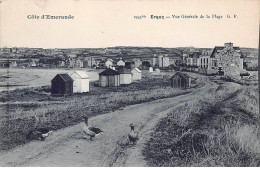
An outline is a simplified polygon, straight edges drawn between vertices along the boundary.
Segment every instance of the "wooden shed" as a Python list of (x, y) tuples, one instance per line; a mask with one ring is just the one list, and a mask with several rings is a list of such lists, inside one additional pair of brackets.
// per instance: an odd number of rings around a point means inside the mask
[(132, 73), (131, 70), (128, 69), (124, 67), (120, 67), (119, 66), (118, 71), (120, 75), (120, 84), (128, 84), (132, 83), (133, 79)]
[(74, 80), (73, 83), (73, 91), (74, 93), (78, 93), (89, 92), (89, 76), (88, 76), (86, 71), (75, 71), (69, 76)]
[(72, 95), (73, 93), (73, 79), (67, 74), (57, 74), (51, 81), (51, 94), (54, 95)]
[(109, 68), (104, 71), (100, 73), (99, 74), (99, 85), (102, 87), (115, 87), (120, 86), (120, 76), (119, 72), (116, 71), (111, 69), (112, 68)]
[(181, 89), (190, 87), (191, 85), (191, 79), (187, 74), (179, 72), (176, 73), (172, 76), (170, 80), (171, 82), (171, 86), (174, 88), (181, 88)]
[(137, 68), (135, 68), (131, 70), (133, 78), (133, 80), (141, 80), (141, 76), (142, 72)]

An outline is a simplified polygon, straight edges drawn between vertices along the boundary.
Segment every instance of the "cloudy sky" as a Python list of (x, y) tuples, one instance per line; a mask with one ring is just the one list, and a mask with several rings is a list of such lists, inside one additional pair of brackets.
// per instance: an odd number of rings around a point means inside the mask
[[(235, 46), (257, 48), (259, 39), (259, 9), (260, 1), (256, 0), (169, 0), (107, 0), (2, 0), (0, 7), (0, 47), (31, 47), (54, 48), (92, 48), (101, 47), (124, 46), (179, 47), (191, 46), (198, 47), (213, 47), (217, 45), (222, 45), (226, 42), (233, 42)], [(29, 15), (36, 15), (40, 17), (43, 15), (63, 16), (70, 15), (74, 16), (74, 20), (28, 19)], [(151, 15), (157, 16), (190, 15), (204, 16), (203, 19), (174, 18), (155, 19), (151, 19)], [(139, 16), (144, 14), (146, 19), (134, 19), (134, 16)], [(222, 19), (213, 18), (212, 15), (222, 16)], [(206, 18), (207, 14), (211, 18)], [(227, 18), (228, 14), (232, 18)], [(238, 17), (233, 18), (234, 14)]]

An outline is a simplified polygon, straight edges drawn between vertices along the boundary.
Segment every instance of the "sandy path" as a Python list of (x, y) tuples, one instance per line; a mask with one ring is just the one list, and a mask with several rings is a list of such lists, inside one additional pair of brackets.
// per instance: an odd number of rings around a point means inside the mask
[[(82, 138), (81, 130), (83, 125), (83, 123), (56, 131), (49, 137), (44, 142), (40, 141), (34, 141), (6, 152), (0, 153), (0, 166), (71, 166), (75, 167), (84, 166), (147, 166), (141, 154), (142, 149), (146, 140), (149, 139), (149, 135), (158, 121), (169, 113), (173, 109), (190, 100), (194, 100), (197, 95), (202, 95), (207, 92), (210, 88), (216, 88), (215, 84), (208, 81), (206, 77), (201, 81), (204, 82), (204, 87), (198, 88), (192, 93), (171, 98), (163, 99), (141, 104), (129, 106), (125, 108), (108, 114), (97, 116), (89, 119), (89, 123), (101, 128), (106, 132), (92, 141)], [(129, 124), (133, 122), (136, 124), (140, 134), (141, 134), (140, 139), (135, 146), (128, 144)]]

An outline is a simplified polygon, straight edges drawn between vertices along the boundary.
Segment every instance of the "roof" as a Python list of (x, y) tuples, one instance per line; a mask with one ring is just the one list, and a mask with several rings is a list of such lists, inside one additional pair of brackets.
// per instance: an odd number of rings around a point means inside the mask
[(120, 59), (115, 59), (114, 62), (116, 63), (120, 61), (125, 62), (125, 59), (124, 61), (121, 57)]
[(203, 53), (199, 52), (196, 52), (189, 54), (189, 57), (193, 58), (197, 57), (197, 58)]
[(113, 62), (112, 59), (104, 59), (106, 60), (102, 60), (98, 63), (102, 64), (103, 63), (104, 64), (109, 61), (110, 62), (114, 63)]
[[(220, 50), (224, 49), (226, 47), (222, 46), (215, 46), (215, 49)], [(235, 50), (240, 50), (240, 48), (236, 46), (232, 48)]]
[(118, 70), (119, 73), (122, 74), (132, 74), (130, 70), (124, 67), (119, 67)]
[(56, 77), (60, 77), (66, 82), (70, 82), (74, 80), (67, 74), (57, 74), (52, 80), (53, 81)]
[[(222, 46), (215, 46), (215, 47), (212, 52), (210, 56), (211, 59), (216, 51), (217, 53), (217, 50), (222, 50), (226, 47)], [(241, 49), (238, 47), (233, 47), (234, 50), (239, 50)], [(243, 57), (243, 53), (240, 51), (241, 57)]]
[(183, 51), (183, 53), (187, 53), (194, 52), (197, 50), (193, 47), (186, 47)]
[(180, 72), (178, 72), (174, 74), (171, 78), (172, 79), (177, 75), (178, 75), (183, 78), (188, 79), (186, 78), (191, 78), (188, 74)]
[(101, 75), (119, 75), (119, 72), (114, 70), (110, 68), (109, 68), (104, 71), (98, 74)]
[(111, 59), (106, 59), (105, 62), (109, 62), (108, 61), (112, 63), (113, 63), (113, 60)]
[(74, 71), (71, 75), (75, 73), (82, 79), (84, 79), (89, 78), (89, 77), (86, 71)]
[(131, 71), (135, 70), (136, 70), (136, 71), (141, 73), (141, 71), (137, 68), (135, 68)]

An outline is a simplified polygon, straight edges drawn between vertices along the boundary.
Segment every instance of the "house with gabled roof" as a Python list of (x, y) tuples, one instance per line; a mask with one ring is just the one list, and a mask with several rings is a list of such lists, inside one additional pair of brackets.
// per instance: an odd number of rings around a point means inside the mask
[(240, 73), (243, 68), (243, 58), (242, 60), (243, 54), (239, 47), (235, 47), (234, 48), (233, 43), (229, 42), (230, 43), (225, 43), (224, 46), (216, 46), (213, 50), (210, 57), (212, 61), (212, 68), (219, 71), (223, 72), (224, 75), (240, 75)]
[(78, 68), (83, 68), (83, 61), (82, 60), (78, 58), (79, 59), (75, 60), (75, 67)]
[(186, 58), (186, 64), (192, 66), (199, 66), (199, 58), (201, 54), (201, 52), (197, 51), (193, 53), (190, 53)]
[(83, 67), (93, 67), (97, 65), (95, 58), (95, 56), (88, 56), (90, 57), (85, 57), (85, 59), (83, 61)]

